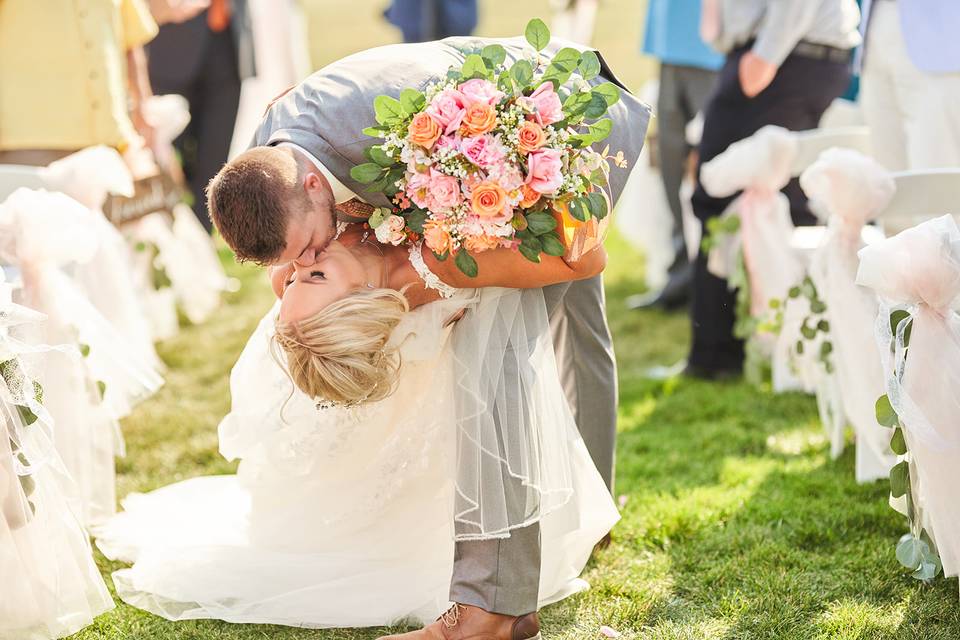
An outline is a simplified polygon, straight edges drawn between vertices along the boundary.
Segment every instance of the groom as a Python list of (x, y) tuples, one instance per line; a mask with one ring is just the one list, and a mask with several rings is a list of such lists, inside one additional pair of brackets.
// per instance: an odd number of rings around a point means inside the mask
[[(521, 39), (496, 41), (454, 37), (443, 41), (382, 47), (352, 55), (317, 72), (272, 104), (254, 138), (255, 146), (225, 166), (207, 188), (211, 218), (239, 259), (271, 265), (292, 261), (309, 267), (334, 237), (337, 219), (359, 219), (373, 206), (391, 206), (381, 193), (368, 193), (350, 175), (350, 168), (366, 162), (362, 151), (374, 141), (360, 132), (374, 121), (373, 99), (380, 94), (397, 95), (403, 87), (421, 88), (444, 75), (450, 67), (462, 65), (466, 51), (499, 41), (508, 51), (508, 63), (529, 51)], [(538, 597), (540, 562), (540, 523), (512, 530), (509, 538), (457, 541), (450, 598), (456, 605), (432, 625), (400, 637), (409, 640), (539, 640)], [(612, 488), (617, 382), (611, 338), (603, 315), (604, 295), (600, 276), (589, 280), (550, 286), (543, 290), (553, 329), (561, 375), (573, 413), (588, 448), (604, 479)], [(640, 153), (649, 119), (649, 108), (630, 95), (602, 61), (602, 73), (593, 83), (610, 81), (622, 86), (622, 100), (608, 111), (615, 125), (609, 142), (612, 152), (622, 151), (631, 169)], [(612, 168), (609, 187), (614, 204), (618, 200), (630, 170)], [(541, 55), (550, 56), (564, 46), (577, 46), (554, 41)], [(502, 435), (524, 428), (523, 424), (499, 424)], [(466, 533), (457, 526), (458, 539)]]

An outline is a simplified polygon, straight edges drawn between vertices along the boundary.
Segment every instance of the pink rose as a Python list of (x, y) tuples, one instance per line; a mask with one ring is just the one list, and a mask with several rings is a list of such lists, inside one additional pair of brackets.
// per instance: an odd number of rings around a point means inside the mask
[(446, 175), (431, 168), (429, 186), (429, 190), (431, 205), (431, 210), (441, 210), (450, 209), (461, 203), (462, 197), (459, 180), (454, 177)]
[(430, 179), (430, 174), (416, 172), (409, 175), (406, 187), (406, 192), (409, 197), (418, 207), (425, 208), (428, 206)]
[(506, 191), (511, 192), (519, 190), (524, 184), (525, 180), (520, 170), (514, 165), (510, 164), (503, 167), (499, 174), (498, 180), (500, 184)]
[(477, 102), (492, 106), (497, 104), (505, 95), (502, 91), (498, 90), (494, 84), (484, 79), (477, 78), (469, 80), (459, 85), (459, 90), (469, 104)]
[(543, 82), (529, 97), (533, 100), (536, 110), (534, 115), (539, 124), (545, 126), (559, 121), (563, 119), (562, 106), (559, 96), (555, 93), (552, 82)]
[(466, 100), (463, 94), (459, 91), (451, 89), (445, 89), (432, 100), (426, 111), (444, 130), (447, 135), (454, 133), (460, 126), (466, 113)]
[(561, 185), (564, 178), (561, 173), (562, 164), (560, 151), (553, 149), (545, 149), (529, 153), (528, 158), (528, 172), (526, 183), (534, 190), (542, 194), (554, 193)]
[(377, 226), (375, 230), (375, 235), (378, 241), (384, 244), (399, 245), (407, 238), (404, 232), (406, 224), (403, 217), (395, 215), (390, 215)]
[(488, 168), (502, 162), (505, 156), (505, 152), (501, 145), (490, 135), (485, 134), (480, 136), (464, 138), (460, 144), (460, 150), (472, 163), (481, 168)]

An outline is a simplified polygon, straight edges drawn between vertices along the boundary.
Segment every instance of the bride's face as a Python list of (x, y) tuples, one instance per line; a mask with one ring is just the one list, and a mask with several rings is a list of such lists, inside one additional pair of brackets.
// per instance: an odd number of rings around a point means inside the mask
[(281, 278), (282, 298), (280, 313), (280, 322), (296, 322), (310, 317), (337, 300), (341, 299), (365, 285), (367, 278), (363, 265), (351, 251), (340, 242), (335, 240), (318, 256), (313, 264), (307, 267), (291, 263), (274, 274), (274, 278)]

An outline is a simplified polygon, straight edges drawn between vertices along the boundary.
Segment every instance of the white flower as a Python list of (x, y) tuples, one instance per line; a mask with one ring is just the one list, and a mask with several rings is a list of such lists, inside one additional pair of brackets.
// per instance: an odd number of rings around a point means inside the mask
[(379, 225), (375, 228), (375, 235), (378, 241), (384, 244), (398, 245), (402, 243), (406, 237), (404, 233), (405, 221), (401, 216), (394, 215), (390, 215)]

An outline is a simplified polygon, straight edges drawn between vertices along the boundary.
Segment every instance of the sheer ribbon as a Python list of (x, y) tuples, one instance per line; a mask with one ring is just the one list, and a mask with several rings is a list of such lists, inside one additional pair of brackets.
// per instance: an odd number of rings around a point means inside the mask
[[(954, 577), (960, 569), (960, 502), (956, 494), (960, 481), (960, 429), (956, 420), (960, 412), (960, 319), (951, 307), (960, 295), (960, 231), (951, 216), (944, 216), (916, 226), (882, 242), (861, 250), (857, 283), (873, 289), (881, 299), (876, 323), (878, 348), (885, 366), (887, 393), (903, 427), (911, 463), (913, 493), (921, 521), (938, 545), (945, 575)], [(894, 309), (905, 309), (913, 319), (891, 327), (890, 314)]]
[(844, 149), (829, 149), (801, 175), (800, 182), (805, 194), (828, 215), (826, 236), (811, 259), (810, 274), (826, 307), (833, 350), (830, 357), (835, 367), (835, 375), (823, 374), (823, 382), (817, 388), (818, 404), (833, 407), (827, 412), (833, 422), (825, 422), (837, 455), (842, 451), (846, 424), (848, 419), (856, 434), (856, 480), (866, 482), (887, 477), (897, 458), (888, 446), (893, 432), (876, 424), (875, 407), (876, 398), (884, 393), (885, 383), (876, 341), (865, 328), (871, 326), (877, 314), (876, 296), (856, 284), (858, 262), (857, 253), (863, 245), (861, 235), (865, 224), (874, 219), (894, 195), (895, 185), (888, 172), (873, 160), (857, 152)]

